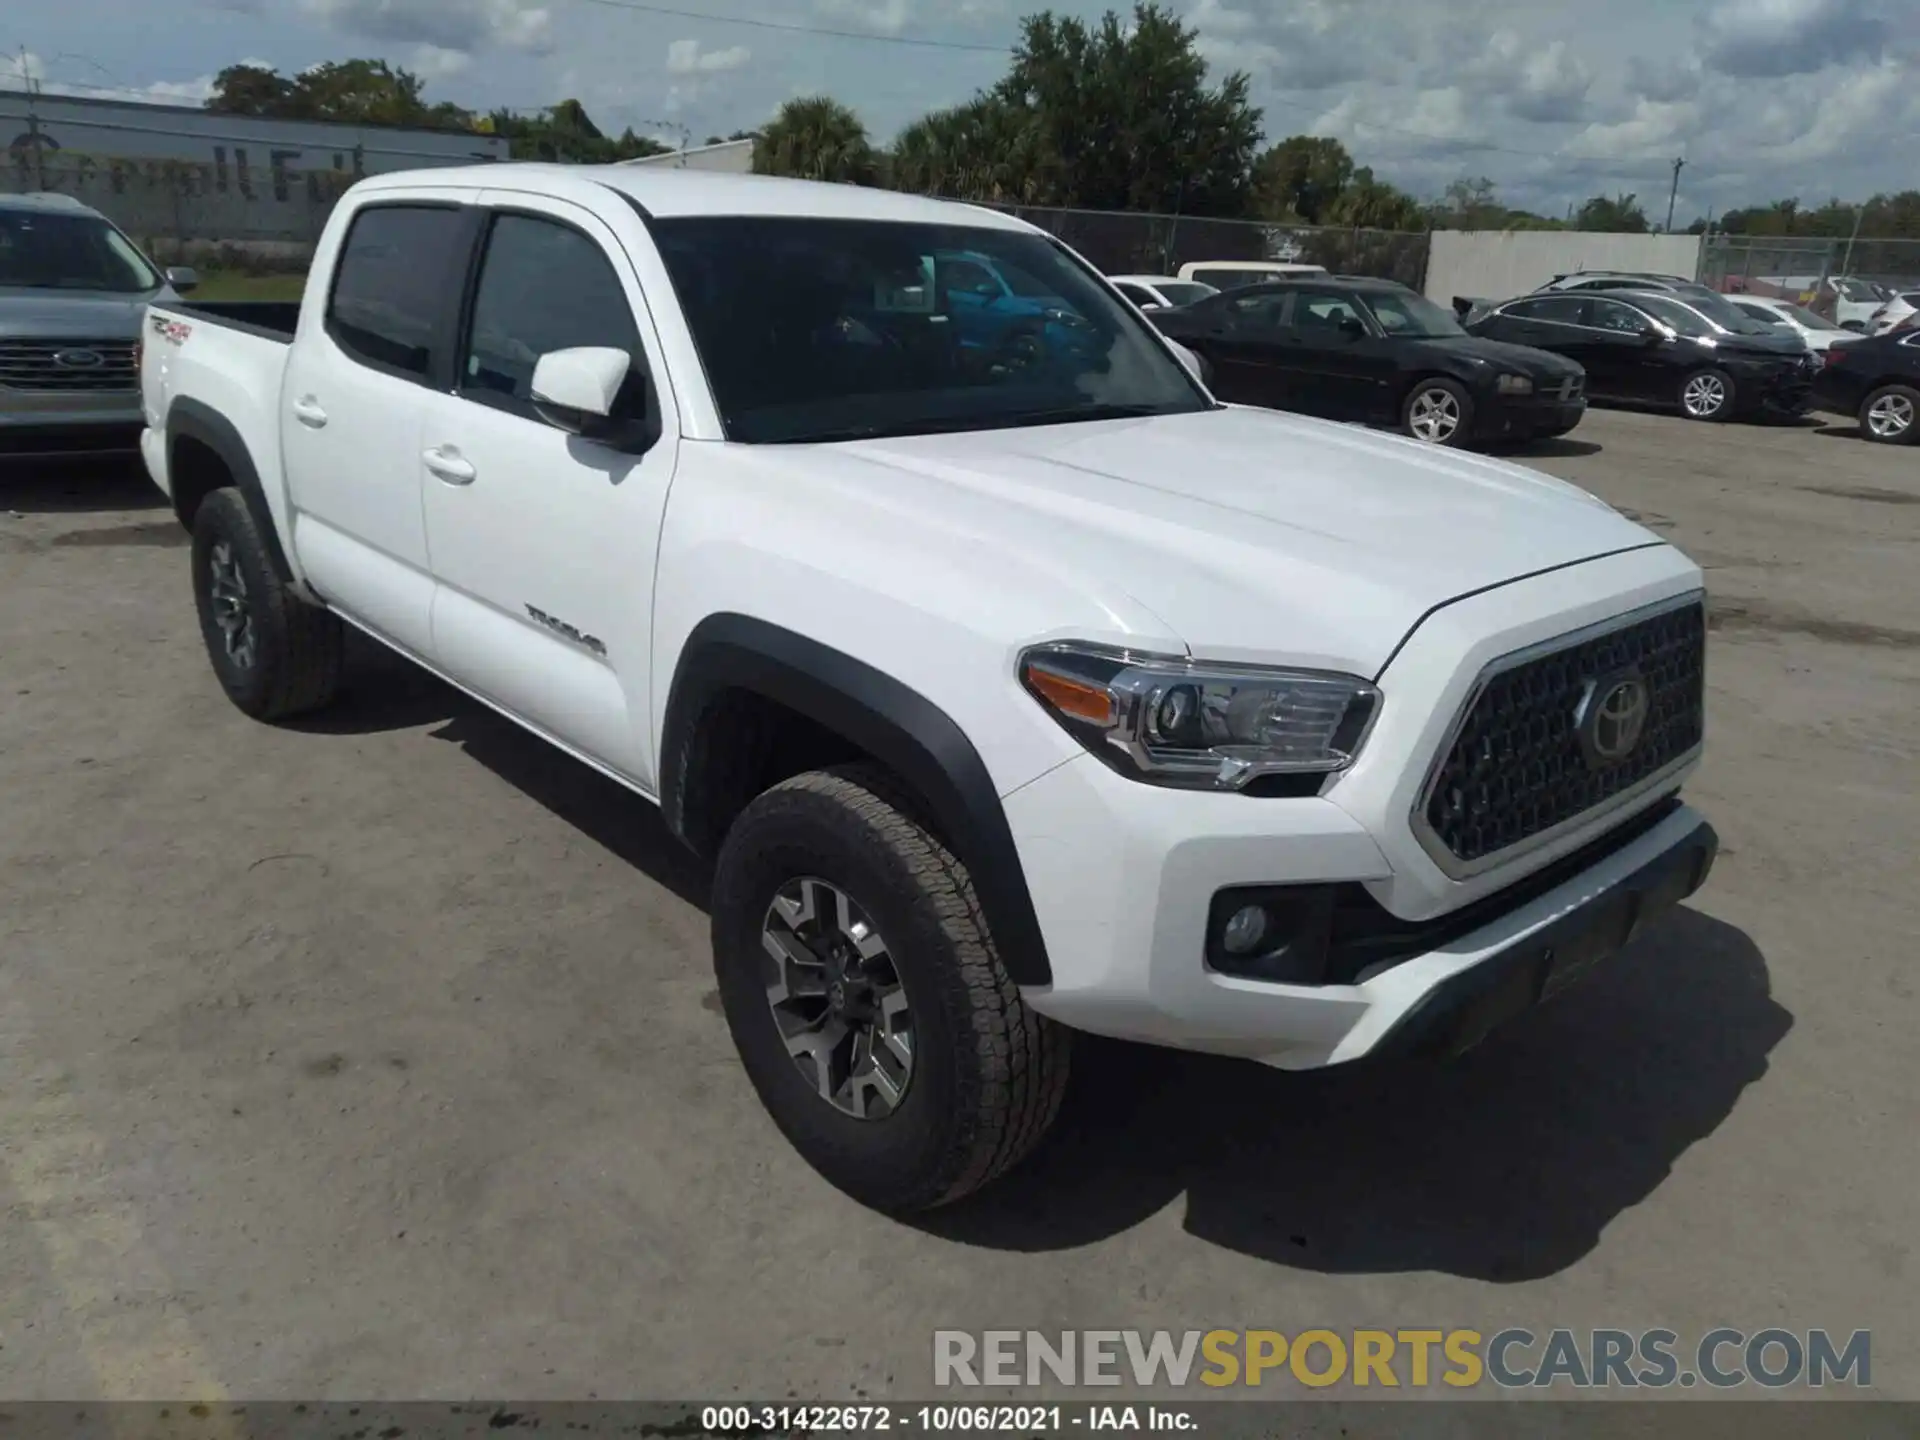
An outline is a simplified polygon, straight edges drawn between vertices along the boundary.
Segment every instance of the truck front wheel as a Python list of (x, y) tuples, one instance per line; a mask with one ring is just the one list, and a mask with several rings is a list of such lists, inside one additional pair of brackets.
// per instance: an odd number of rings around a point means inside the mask
[(956, 1200), (1002, 1174), (1035, 1147), (1057, 1114), (1068, 1071), (1068, 1032), (1028, 1009), (1000, 961), (965, 868), (895, 793), (882, 771), (855, 766), (803, 774), (762, 793), (735, 819), (718, 856), (710, 904), (717, 982), (729, 1028), (750, 1079), (775, 1122), (804, 1159), (839, 1189), (878, 1209), (908, 1213)]
[(300, 598), (278, 577), (252, 515), (238, 489), (216, 489), (202, 501), (193, 515), (192, 584), (203, 637), (214, 671), (231, 702), (254, 719), (277, 720), (322, 707), (334, 697), (341, 671), (343, 644), (341, 622), (329, 612)]

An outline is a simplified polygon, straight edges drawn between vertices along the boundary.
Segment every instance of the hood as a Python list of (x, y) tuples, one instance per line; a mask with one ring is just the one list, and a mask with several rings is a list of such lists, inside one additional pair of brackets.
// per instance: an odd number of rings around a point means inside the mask
[(1472, 361), (1476, 360), (1533, 378), (1563, 378), (1580, 376), (1583, 372), (1582, 367), (1570, 359), (1541, 349), (1492, 339), (1478, 334), (1469, 333), (1464, 335), (1421, 340), (1417, 343), (1448, 355)]
[[(975, 545), (1055, 585), (1068, 584), (1106, 613), (1144, 607), (1202, 659), (1293, 663), (1374, 675), (1424, 614), (1455, 597), (1569, 563), (1664, 541), (1571, 485), (1516, 466), (1349, 426), (1262, 410), (1233, 407), (1179, 416), (864, 441), (833, 447), (866, 467), (807, 468), (808, 478), (854, 489), (851, 502), (880, 506), (929, 530), (927, 542), (947, 552)], [(1056, 615), (1038, 618), (1036, 630), (1060, 622)]]
[(0, 335), (13, 338), (71, 339), (138, 339), (145, 307), (171, 298), (164, 288), (156, 292), (109, 292), (20, 287), (0, 287)]
[(1807, 351), (1808, 345), (1797, 333), (1775, 334), (1750, 334), (1724, 333), (1715, 337), (1718, 348), (1732, 352), (1762, 355), (1800, 355)]

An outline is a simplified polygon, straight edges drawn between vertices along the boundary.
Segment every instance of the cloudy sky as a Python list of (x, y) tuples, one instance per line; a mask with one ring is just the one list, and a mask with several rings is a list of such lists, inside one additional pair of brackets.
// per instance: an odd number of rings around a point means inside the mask
[[(1811, 202), (1920, 184), (1920, 0), (1171, 0), (1199, 31), (1214, 66), (1247, 70), (1270, 135), (1334, 134), (1377, 171), (1425, 197), (1462, 175), (1489, 176), (1510, 200), (1554, 212), (1595, 191), (1634, 191), (1663, 219), (1672, 159), (1685, 156), (1677, 218), (1796, 193)], [(139, 0), (62, 0), (18, 9), (0, 43), (25, 49), (25, 64), (49, 89), (196, 102), (221, 66), (245, 58), (293, 71), (321, 60), (381, 55), (430, 77), (429, 95), (476, 107), (541, 105), (578, 96), (601, 125), (701, 138), (759, 123), (786, 97), (825, 90), (855, 107), (882, 142), (923, 110), (961, 101), (1002, 72), (1019, 13), (1044, 7), (1043, 0), (415, 0)], [(1112, 0), (1053, 0), (1055, 10), (1097, 16)]]

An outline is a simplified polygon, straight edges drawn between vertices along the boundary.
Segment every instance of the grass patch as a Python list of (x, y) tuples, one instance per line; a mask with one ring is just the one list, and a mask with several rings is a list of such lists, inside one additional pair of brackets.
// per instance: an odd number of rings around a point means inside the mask
[(303, 293), (305, 276), (298, 274), (251, 274), (235, 271), (208, 270), (200, 272), (200, 285), (185, 299), (212, 301), (299, 301)]

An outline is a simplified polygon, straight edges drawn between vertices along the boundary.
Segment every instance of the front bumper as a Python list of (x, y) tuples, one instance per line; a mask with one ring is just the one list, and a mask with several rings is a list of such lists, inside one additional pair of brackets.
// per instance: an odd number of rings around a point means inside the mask
[(1475, 433), (1484, 438), (1523, 436), (1551, 430), (1562, 431), (1573, 428), (1584, 416), (1588, 405), (1583, 394), (1566, 399), (1550, 396), (1518, 397), (1496, 397), (1483, 402), (1475, 417)]
[[(1612, 950), (1703, 881), (1715, 847), (1703, 818), (1674, 799), (1692, 763), (1664, 776), (1659, 785), (1485, 870), (1456, 878), (1440, 870), (1410, 824), (1424, 775), (1478, 676), (1491, 659), (1697, 589), (1700, 572), (1668, 547), (1658, 546), (1591, 561), (1454, 602), (1416, 628), (1378, 680), (1386, 700), (1359, 762), (1316, 796), (1284, 797), (1189, 792), (1143, 785), (1084, 755), (1007, 794), (1003, 801), (1047, 949), (1053, 982), (1026, 992), (1033, 1008), (1077, 1029), (1133, 1040), (1255, 1059), (1300, 1070), (1350, 1061), (1384, 1048), (1447, 1048), (1556, 984), (1574, 962)], [(1219, 960), (1213, 945), (1228, 890), (1273, 890), (1331, 907), (1326, 964), (1317, 970), (1254, 972)]]
[(131, 453), (136, 450), (144, 421), (139, 392), (83, 392), (75, 394), (47, 394), (9, 391), (0, 393), (0, 458), (53, 458)]
[(1746, 411), (1767, 415), (1794, 417), (1805, 413), (1812, 406), (1814, 387), (1819, 371), (1813, 366), (1797, 364), (1792, 366), (1736, 367), (1731, 368), (1737, 388), (1736, 399)]

